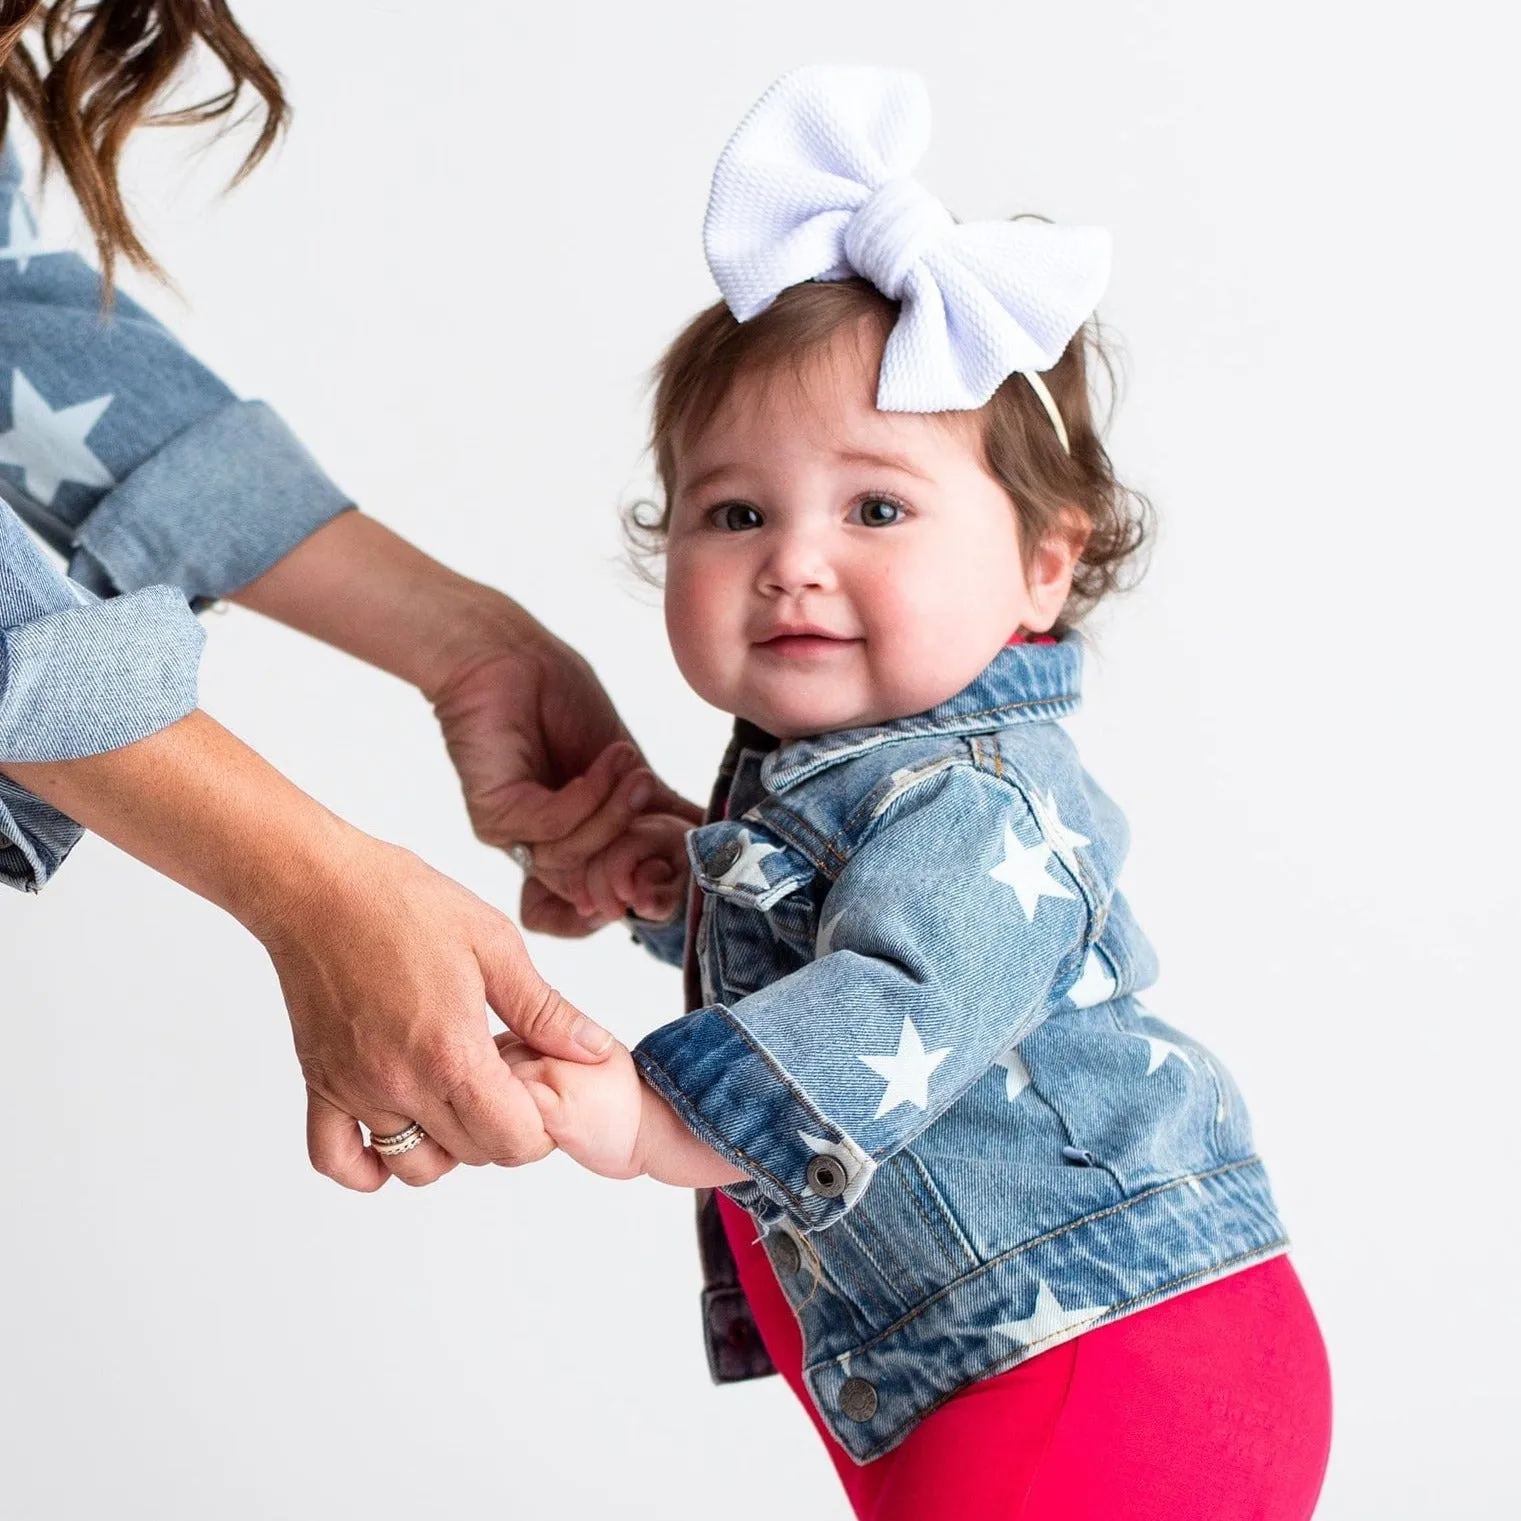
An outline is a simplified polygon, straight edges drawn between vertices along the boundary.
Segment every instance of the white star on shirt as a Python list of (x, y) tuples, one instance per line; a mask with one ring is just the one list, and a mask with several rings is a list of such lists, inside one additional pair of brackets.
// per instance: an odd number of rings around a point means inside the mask
[(1144, 1041), (1149, 1046), (1149, 1059), (1146, 1075), (1150, 1076), (1159, 1070), (1170, 1057), (1175, 1057), (1193, 1071), (1193, 1061), (1184, 1049), (1173, 1043), (1160, 1038), (1126, 1031), (1132, 1038)]
[(1086, 957), (1079, 977), (1068, 990), (1066, 997), (1073, 1006), (1079, 1009), (1086, 1009), (1108, 1001), (1115, 993), (1117, 984), (1100, 954), (1094, 950), (1090, 950)]
[(779, 852), (779, 847), (753, 839), (747, 830), (741, 829), (737, 837), (742, 849), (740, 855), (718, 880), (723, 886), (750, 886), (763, 890), (770, 886), (759, 864), (765, 857)]
[(1065, 825), (1059, 815), (1054, 792), (1048, 790), (1042, 799), (1044, 806), (1041, 821), (1044, 832), (1059, 852), (1089, 846), (1091, 841)]
[(19, 369), (13, 370), (11, 430), (0, 435), (0, 464), (20, 466), (26, 491), (45, 507), (51, 505), (61, 483), (66, 480), (97, 487), (112, 487), (116, 480), (84, 441), (114, 399), (109, 394), (54, 411)]
[(1012, 1104), (1026, 1088), (1030, 1086), (1031, 1079), (1027, 1066), (1016, 1048), (1011, 1048), (996, 1059), (996, 1065), (1006, 1070), (1006, 1100)]
[(1027, 847), (1022, 845), (1011, 825), (1004, 822), (1004, 860), (989, 872), (992, 878), (1009, 886), (1014, 890), (1028, 922), (1033, 922), (1039, 899), (1046, 896), (1071, 900), (1075, 894), (1047, 873), (1046, 868), (1052, 854), (1052, 846), (1043, 839), (1036, 845)]
[(12, 201), (9, 220), (7, 244), (0, 251), (0, 260), (16, 262), (18, 273), (25, 275), (31, 257), (44, 252), (34, 224), (24, 200), (17, 194)]
[(1039, 1344), (1068, 1330), (1087, 1325), (1107, 1313), (1109, 1306), (1086, 1307), (1070, 1310), (1064, 1309), (1045, 1280), (1038, 1280), (1035, 1303), (1029, 1316), (996, 1324), (993, 1329), (1026, 1346)]
[(859, 1059), (886, 1081), (887, 1085), (874, 1118), (881, 1118), (903, 1103), (910, 1103), (921, 1109), (927, 1108), (929, 1077), (953, 1049), (948, 1047), (926, 1052), (919, 1034), (909, 1017), (905, 1016), (896, 1054), (862, 1055)]

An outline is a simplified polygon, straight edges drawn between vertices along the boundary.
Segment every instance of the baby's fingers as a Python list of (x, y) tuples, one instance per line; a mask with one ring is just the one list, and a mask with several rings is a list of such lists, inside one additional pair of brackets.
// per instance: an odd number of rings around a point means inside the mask
[(655, 791), (655, 778), (646, 768), (637, 768), (627, 774), (595, 811), (578, 822), (563, 838), (534, 845), (533, 872), (549, 888), (576, 905), (583, 916), (592, 916), (593, 900), (586, 883), (587, 866), (625, 832), (647, 804)]

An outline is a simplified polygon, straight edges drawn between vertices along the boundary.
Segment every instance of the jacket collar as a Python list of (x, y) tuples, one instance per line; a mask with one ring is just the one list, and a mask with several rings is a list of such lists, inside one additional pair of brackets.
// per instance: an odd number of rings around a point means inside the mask
[[(1080, 704), (1082, 645), (1077, 635), (1069, 632), (1058, 644), (1024, 644), (1005, 647), (972, 683), (945, 702), (928, 711), (876, 725), (792, 741), (771, 750), (762, 765), (761, 780), (769, 791), (779, 794), (837, 764), (884, 745), (908, 739), (989, 732), (1015, 723), (1049, 721), (1071, 714)], [(749, 749), (743, 735), (760, 733), (742, 720), (736, 738)]]

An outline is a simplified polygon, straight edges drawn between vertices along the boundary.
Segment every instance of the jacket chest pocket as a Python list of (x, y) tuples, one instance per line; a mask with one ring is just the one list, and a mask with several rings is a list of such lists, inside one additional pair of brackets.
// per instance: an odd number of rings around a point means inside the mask
[(689, 836), (688, 848), (702, 901), (697, 947), (705, 997), (710, 1002), (729, 1002), (764, 986), (814, 960), (817, 920), (814, 898), (815, 867), (805, 856), (755, 822), (724, 821), (699, 828)]

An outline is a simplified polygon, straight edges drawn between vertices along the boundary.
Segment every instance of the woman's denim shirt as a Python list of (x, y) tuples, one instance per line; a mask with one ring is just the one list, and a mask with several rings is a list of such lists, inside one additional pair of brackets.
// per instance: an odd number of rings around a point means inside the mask
[[(1058, 644), (1010, 646), (963, 692), (925, 715), (779, 746), (742, 724), (728, 758), (723, 816), (689, 836), (696, 911), (688, 916), (703, 1006), (648, 1036), (634, 1053), (641, 1072), (697, 1135), (750, 1177), (725, 1191), (752, 1215), (805, 1336), (805, 1382), (830, 1429), (859, 1462), (884, 1452), (955, 1391), (1087, 1330), (1281, 1252), (1287, 1246), (1239, 1092), (1216, 1057), (1150, 1012), (1135, 995), (1155, 980), (1155, 958), (1116, 885), (1128, 843), (1123, 815), (1085, 772), (1059, 720), (1078, 706), (1081, 648), (1071, 637)], [(676, 927), (638, 932), (666, 960), (681, 957)], [(732, 1312), (715, 1329), (734, 1335)]]
[[(132, 743), (174, 722), (195, 707), (202, 632), (191, 610), (246, 585), (349, 503), (269, 406), (239, 399), (150, 315), (121, 293), (105, 313), (99, 276), (74, 252), (43, 247), (23, 194), (21, 164), (9, 143), (0, 152), (0, 763), (74, 759)], [(35, 891), (49, 879), (81, 834), (76, 823), (0, 774), (0, 883)], [(39, 539), (67, 561), (67, 576), (43, 552)]]

